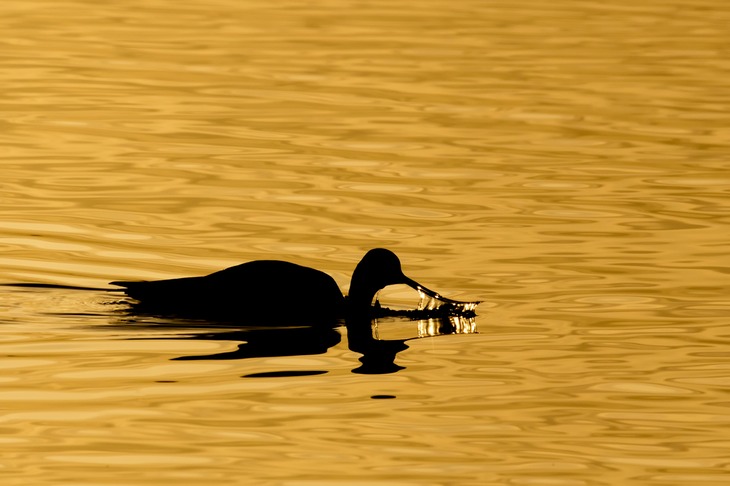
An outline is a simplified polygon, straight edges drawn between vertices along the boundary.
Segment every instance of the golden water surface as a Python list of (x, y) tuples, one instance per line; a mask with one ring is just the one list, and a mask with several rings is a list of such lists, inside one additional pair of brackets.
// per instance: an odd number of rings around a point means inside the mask
[[(199, 275), (252, 259), (284, 259), (325, 270), (346, 290), (352, 269), (367, 248), (386, 247), (398, 252), (408, 275), (452, 298), (483, 300), (471, 333), (427, 337), (429, 322), (394, 320), (377, 323), (380, 340), (410, 340), (395, 360), (401, 370), (386, 374), (352, 373), (360, 364), (343, 327), (309, 341), (321, 349), (280, 356), (296, 338), (268, 341), (250, 330), (127, 318), (117, 293), (56, 288), (0, 287), (0, 484), (7, 485), (160, 485), (242, 484), (297, 486), (334, 485), (730, 485), (730, 315), (728, 241), (730, 125), (730, 6), (726, 0), (555, 1), (425, 0), (414, 2), (335, 0), (3, 0), (0, 14), (0, 283), (41, 283), (104, 288), (109, 280)], [(282, 306), (290, 291), (282, 281)]]

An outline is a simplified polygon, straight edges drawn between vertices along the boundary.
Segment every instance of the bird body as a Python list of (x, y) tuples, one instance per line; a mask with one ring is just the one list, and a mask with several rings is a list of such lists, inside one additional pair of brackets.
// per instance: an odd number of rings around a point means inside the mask
[(325, 273), (318, 270), (288, 262), (275, 260), (260, 260), (245, 263), (204, 276), (152, 281), (116, 281), (111, 284), (123, 287), (125, 293), (139, 302), (135, 306), (137, 310), (197, 317), (220, 317), (253, 320), (315, 322), (329, 323), (347, 315), (368, 313), (377, 291), (388, 285), (403, 283), (429, 295), (443, 299), (438, 294), (427, 289), (404, 275), (398, 257), (389, 250), (377, 248), (368, 252), (358, 264), (352, 276), (349, 295), (346, 300), (334, 279)]
[(345, 300), (337, 284), (332, 277), (318, 270), (288, 262), (273, 260), (259, 260), (241, 264), (205, 276), (153, 281), (110, 282), (124, 288), (126, 294), (139, 301), (139, 307), (161, 312), (185, 315), (266, 317), (294, 314), (305, 321), (311, 318), (336, 318), (342, 314)]

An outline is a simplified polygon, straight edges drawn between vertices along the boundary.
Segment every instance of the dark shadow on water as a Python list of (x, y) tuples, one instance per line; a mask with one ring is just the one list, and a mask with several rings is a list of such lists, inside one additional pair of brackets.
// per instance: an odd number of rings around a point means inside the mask
[[(118, 325), (154, 330), (175, 330), (176, 334), (162, 339), (180, 339), (237, 342), (241, 343), (232, 351), (203, 355), (182, 356), (172, 359), (180, 361), (209, 360), (236, 360), (273, 357), (321, 355), (342, 341), (343, 322), (349, 349), (361, 355), (358, 366), (351, 371), (360, 374), (390, 374), (406, 369), (396, 363), (397, 355), (408, 348), (407, 341), (423, 337), (476, 332), (474, 318), (442, 317), (435, 319), (409, 320), (402, 318), (395, 318), (413, 328), (413, 336), (402, 339), (378, 339), (377, 320), (367, 316), (348, 317), (345, 321), (288, 323), (258, 321), (244, 324), (236, 321), (224, 320), (192, 320), (179, 317), (140, 314), (136, 312), (125, 312), (118, 321)], [(308, 376), (326, 373), (322, 370), (249, 373), (243, 378)], [(161, 339), (157, 337), (140, 339)]]
[(373, 335), (372, 322), (369, 317), (358, 319), (349, 319), (346, 323), (349, 349), (362, 355), (359, 359), (362, 365), (352, 370), (353, 373), (366, 374), (383, 374), (394, 373), (405, 368), (395, 363), (396, 358), (398, 353), (408, 348), (407, 339), (385, 340), (376, 339)]
[(189, 339), (240, 342), (236, 350), (227, 352), (207, 355), (189, 356), (183, 356), (173, 359), (178, 360), (233, 360), (255, 358), (317, 355), (326, 353), (329, 348), (334, 346), (341, 341), (341, 334), (333, 327), (309, 326), (273, 326), (265, 328), (261, 327), (243, 328), (229, 331), (223, 330), (207, 333), (197, 333), (190, 335)]
[(308, 371), (288, 371), (266, 372), (252, 373), (242, 376), (248, 378), (256, 378), (289, 377), (311, 376), (315, 375), (319, 375), (327, 373), (327, 371)]

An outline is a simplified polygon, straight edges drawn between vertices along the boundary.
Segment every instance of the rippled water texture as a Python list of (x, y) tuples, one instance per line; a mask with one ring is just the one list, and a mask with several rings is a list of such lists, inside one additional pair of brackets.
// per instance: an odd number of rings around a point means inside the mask
[[(200, 275), (253, 259), (283, 259), (325, 270), (346, 290), (353, 267), (369, 247), (388, 247), (400, 255), (406, 274), (449, 298), (482, 301), (475, 320), (453, 323), (384, 319), (351, 333), (349, 329), (291, 329), (273, 334), (258, 329), (129, 315), (119, 293), (58, 288), (0, 287), (0, 479), (3, 485), (196, 485), (217, 483), (271, 485), (681, 485), (730, 484), (730, 340), (728, 286), (730, 7), (725, 0), (555, 1), (423, 0), (415, 3), (384, 1), (136, 0), (4, 0), (0, 5), (0, 283), (38, 283), (105, 288), (110, 280)], [(381, 298), (401, 300), (398, 289)]]

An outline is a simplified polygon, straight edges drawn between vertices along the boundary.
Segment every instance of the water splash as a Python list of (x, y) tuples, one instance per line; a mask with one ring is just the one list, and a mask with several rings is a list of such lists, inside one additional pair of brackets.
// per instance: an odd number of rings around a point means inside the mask
[(413, 336), (413, 328), (411, 322), (398, 324), (398, 321), (388, 320), (381, 322), (378, 318), (371, 320), (371, 328), (372, 338), (378, 341), (398, 340), (431, 337), (456, 334), (474, 334), (478, 333), (476, 317), (452, 316), (441, 316), (439, 317), (426, 317), (417, 319), (417, 334)]
[(418, 287), (417, 289), (420, 299), (416, 310), (420, 311), (433, 312), (437, 314), (460, 315), (474, 315), (476, 308), (480, 301), (468, 302), (458, 301), (446, 298), (442, 296), (438, 293), (427, 291), (422, 287)]
[(476, 317), (476, 307), (482, 302), (478, 301), (458, 301), (444, 297), (440, 294), (414, 282), (410, 286), (417, 291), (419, 298), (418, 303), (407, 309), (393, 309), (388, 307), (382, 306), (378, 298), (378, 293), (374, 298), (373, 304), (371, 310), (372, 317), (405, 317), (413, 320), (442, 319), (446, 319), (455, 316), (468, 319)]
[(472, 334), (477, 332), (476, 319), (473, 317), (468, 318), (461, 316), (449, 316), (446, 320), (442, 319), (430, 319), (418, 321), (418, 337), (429, 337), (447, 334)]

